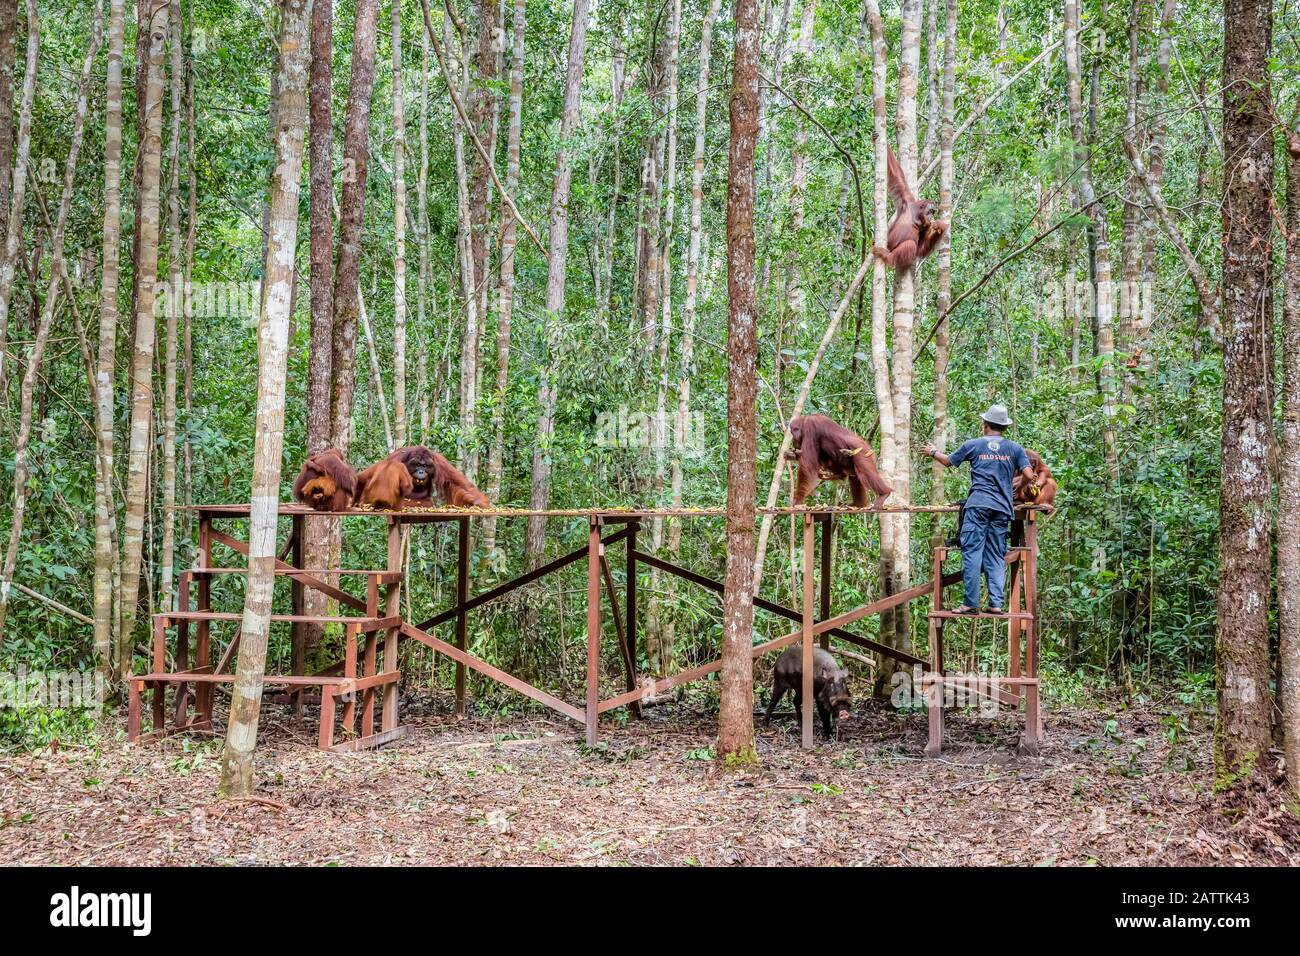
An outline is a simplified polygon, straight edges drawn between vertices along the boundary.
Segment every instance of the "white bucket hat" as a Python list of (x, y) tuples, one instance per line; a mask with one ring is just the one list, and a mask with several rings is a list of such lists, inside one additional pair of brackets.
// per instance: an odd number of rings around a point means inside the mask
[(1006, 407), (1000, 404), (992, 404), (988, 410), (981, 415), (982, 420), (991, 424), (1003, 427), (1009, 427), (1012, 423)]

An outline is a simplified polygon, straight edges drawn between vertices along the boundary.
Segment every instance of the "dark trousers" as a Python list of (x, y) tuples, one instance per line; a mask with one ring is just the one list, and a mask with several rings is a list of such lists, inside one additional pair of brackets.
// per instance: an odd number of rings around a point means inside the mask
[(963, 563), (962, 572), (965, 604), (970, 607), (979, 607), (981, 572), (986, 579), (990, 606), (1003, 608), (1005, 581), (1005, 565), (1010, 519), (1003, 513), (990, 509), (976, 507), (963, 509), (959, 533)]

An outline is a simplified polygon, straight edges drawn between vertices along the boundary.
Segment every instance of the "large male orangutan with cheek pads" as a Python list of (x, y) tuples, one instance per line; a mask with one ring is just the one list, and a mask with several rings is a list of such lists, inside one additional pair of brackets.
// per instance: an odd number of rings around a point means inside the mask
[(870, 445), (855, 433), (822, 415), (811, 415), (791, 420), (790, 428), (792, 451), (789, 456), (798, 462), (797, 484), (793, 500), (794, 506), (800, 506), (821, 480), (848, 480), (855, 507), (866, 507), (868, 488), (876, 497), (871, 507), (879, 509), (892, 490), (879, 476), (875, 463), (875, 454)]
[(409, 446), (397, 450), (388, 456), (388, 460), (403, 464), (409, 474), (413, 484), (413, 490), (408, 497), (413, 501), (420, 502), (430, 501), (435, 490), (443, 503), (456, 507), (491, 507), (487, 497), (442, 455), (423, 446)]
[(314, 510), (325, 512), (346, 510), (350, 505), (357, 490), (357, 475), (336, 450), (326, 449), (309, 456), (295, 482), (292, 493), (299, 502), (310, 505)]

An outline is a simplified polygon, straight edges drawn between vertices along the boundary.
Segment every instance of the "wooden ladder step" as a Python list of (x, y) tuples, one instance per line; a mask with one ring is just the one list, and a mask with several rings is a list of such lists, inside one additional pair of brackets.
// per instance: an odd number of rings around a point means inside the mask
[(1005, 620), (1015, 619), (1020, 620), (1030, 620), (1034, 617), (1032, 613), (1023, 611), (994, 613), (985, 611), (969, 614), (959, 614), (951, 610), (931, 611), (927, 616), (931, 619), (941, 619), (945, 620), (956, 619), (966, 619), (985, 618)]

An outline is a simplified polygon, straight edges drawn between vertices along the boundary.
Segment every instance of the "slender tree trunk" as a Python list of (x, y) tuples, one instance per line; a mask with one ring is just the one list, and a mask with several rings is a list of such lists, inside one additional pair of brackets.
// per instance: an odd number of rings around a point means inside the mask
[[(309, 114), (310, 300), (310, 323), (311, 337), (308, 364), (306, 423), (307, 454), (311, 454), (329, 447), (333, 438), (332, 399), (334, 312), (334, 196), (332, 96), (333, 3), (323, 2), (311, 4), (311, 45)], [(309, 568), (330, 567), (332, 557), (341, 550), (340, 519), (311, 517), (304, 522), (304, 560)], [(316, 589), (304, 589), (304, 614), (325, 615), (328, 606), (327, 597)], [(304, 626), (304, 646), (309, 651), (319, 645), (325, 631), (319, 623)]]
[(1279, 600), (1279, 669), (1278, 698), (1282, 713), (1283, 746), (1287, 778), (1291, 790), (1300, 795), (1300, 129), (1289, 131), (1286, 203), (1287, 238), (1283, 292), (1282, 354), (1283, 372), (1282, 407), (1282, 433), (1280, 442), (1277, 562), (1277, 585)]
[[(601, 300), (601, 321), (607, 331), (611, 314), (611, 298), (614, 279), (614, 259), (616, 244), (617, 211), (621, 196), (623, 173), (621, 140), (616, 134), (613, 145), (614, 152), (611, 197), (609, 205), (605, 237), (604, 274)], [(625, 27), (620, 14), (613, 31), (613, 50), (611, 62), (611, 78), (612, 110), (616, 123), (620, 116), (625, 90), (626, 64), (627, 53), (624, 36)]]
[[(1157, 73), (1154, 99), (1152, 103), (1148, 153), (1152, 180), (1158, 189), (1163, 181), (1165, 163), (1164, 142), (1167, 126), (1165, 110), (1168, 99), (1173, 28), (1176, 15), (1177, 0), (1164, 0), (1160, 20), (1160, 33), (1157, 50)], [(1146, 344), (1155, 320), (1155, 301), (1158, 275), (1155, 248), (1155, 241), (1159, 226), (1158, 216), (1148, 214), (1144, 219), (1141, 302), (1135, 329), (1138, 347), (1143, 349), (1139, 362), (1142, 367), (1150, 370), (1154, 364), (1152, 353)]]
[(309, 59), (309, 25), (308, 0), (285, 0), (282, 5), (274, 172), (270, 187), (270, 216), (259, 329), (259, 370), (250, 521), (249, 570), (236, 675), (222, 765), (220, 791), (227, 796), (247, 796), (254, 790), (254, 750), (256, 743), (272, 604), (285, 404), (288, 332), (292, 309), (298, 223), (298, 207), (305, 137)]
[[(187, 504), (194, 504), (193, 467), (193, 447), (190, 438), (191, 424), (193, 420), (193, 361), (192, 322), (193, 271), (197, 223), (197, 186), (194, 75), (193, 69), (186, 69), (186, 96), (188, 199), (186, 227), (183, 308), (183, 404), (186, 427), (183, 443), (183, 465), (185, 500)], [(194, 27), (194, 3), (188, 5), (190, 45), (192, 50)], [(187, 511), (183, 526), (188, 541), (192, 526), (192, 515)]]
[[(473, 269), (471, 287), (475, 296), (480, 326), (485, 323), (488, 303), (488, 256), (490, 175), (487, 162), (493, 156), (494, 126), (498, 98), (495, 92), (498, 69), (498, 53), (495, 34), (499, 0), (474, 0), (476, 39), (473, 81), (468, 87), (470, 93), (468, 107), (470, 121), (479, 140), (489, 150), (487, 159), (475, 151), (471, 158), (469, 187), (470, 247)], [(477, 354), (482, 331), (479, 327), (473, 345)], [(476, 364), (476, 375), (481, 374)]]
[[(559, 367), (558, 332), (564, 317), (564, 299), (568, 246), (569, 205), (572, 174), (571, 142), (580, 122), (581, 90), (585, 59), (585, 46), (590, 0), (574, 0), (560, 130), (549, 217), (549, 260), (542, 333), (543, 348), (538, 403), (540, 409), (536, 444), (533, 452), (530, 509), (541, 510), (548, 508), (552, 467), (551, 446), (558, 393), (556, 381)], [(546, 517), (535, 516), (528, 519), (525, 547), (525, 562), (531, 569), (544, 552)]]
[(4, 244), (0, 251), (0, 397), (7, 393), (6, 383), (8, 375), (6, 360), (7, 332), (20, 243), (22, 238), (22, 223), (31, 146), (32, 117), (36, 91), (36, 78), (40, 47), (39, 26), (35, 1), (27, 0), (26, 6), (28, 31), (23, 91), (19, 114), (15, 162), (13, 168), (11, 201), (6, 222), (7, 228)]
[(14, 114), (13, 108), (17, 28), (18, 0), (0, 0), (0, 222), (7, 223), (9, 214), (13, 174)]
[[(675, 215), (679, 59), (681, 0), (672, 0), (669, 6), (669, 20), (666, 53), (667, 95), (667, 124), (664, 169), (664, 214), (660, 242), (658, 283), (661, 313), (655, 419), (653, 428), (655, 465), (653, 489), (653, 498), (657, 506), (663, 503), (668, 457), (667, 412), (668, 368), (672, 333), (671, 254)], [(665, 632), (673, 630), (663, 619), (672, 617), (675, 595), (675, 580), (671, 576), (666, 589), (662, 588), (661, 573), (652, 567), (650, 596), (647, 611), (646, 642), (653, 668), (659, 673), (666, 673), (670, 667), (673, 651), (671, 644), (665, 641)], [(657, 554), (663, 543), (664, 521), (663, 516), (655, 516), (651, 529), (651, 550)], [(665, 601), (659, 600), (663, 589)]]
[[(1099, 382), (1103, 411), (1103, 439), (1106, 464), (1112, 480), (1118, 479), (1119, 471), (1115, 427), (1116, 406), (1114, 376), (1114, 335), (1111, 290), (1111, 267), (1108, 223), (1102, 203), (1098, 201), (1094, 190), (1091, 157), (1086, 154), (1079, 170), (1079, 193), (1090, 220), (1094, 248), (1093, 301), (1099, 363)], [(1078, 38), (1079, 16), (1077, 0), (1064, 0), (1063, 24), (1064, 30), (1064, 55), (1066, 70), (1071, 134), (1077, 150), (1086, 150), (1087, 140), (1084, 135)]]
[(148, 490), (153, 409), (153, 366), (155, 346), (155, 310), (160, 228), (161, 140), (164, 61), (170, 0), (150, 0), (142, 5), (140, 30), (148, 34), (145, 92), (140, 125), (143, 131), (143, 150), (137, 234), (139, 238), (135, 273), (138, 279), (132, 365), (130, 433), (123, 536), (118, 657), (120, 674), (124, 676), (130, 672), (143, 557), (145, 515), (149, 500)]
[[(791, 173), (788, 200), (789, 248), (785, 265), (785, 282), (778, 342), (784, 341), (784, 329), (788, 327), (797, 330), (803, 323), (805, 299), (798, 267), (798, 252), (802, 246), (808, 179), (808, 125), (803, 115), (799, 113), (791, 155)], [(791, 79), (796, 84), (806, 78), (810, 65), (816, 6), (816, 0), (805, 0), (801, 11), (800, 27)], [(786, 362), (779, 349), (774, 358), (774, 376), (777, 382), (777, 393), (780, 397), (780, 383)]]
[[(883, 262), (873, 255), (872, 294), (872, 356), (875, 390), (880, 426), (880, 473), (886, 482), (891, 482), (895, 469), (895, 409), (888, 355), (886, 285), (886, 270)], [(888, 225), (887, 189), (886, 64), (887, 54), (880, 11), (876, 0), (866, 0), (872, 49), (873, 134), (875, 149), (875, 160), (873, 245), (885, 245)], [(895, 523), (882, 515), (878, 521), (880, 531), (879, 562), (882, 585), (888, 590), (892, 573), (896, 543)], [(881, 636), (890, 634), (887, 618), (881, 617)]]
[[(87, 116), (93, 65), (103, 38), (104, 15), (102, 5), (97, 5), (90, 43), (83, 62), (69, 151), (66, 162), (62, 196), (51, 240), (50, 278), (20, 388), (20, 407), (17, 433), (15, 438), (13, 483), (14, 499), (9, 539), (0, 574), (0, 643), (2, 643), (9, 594), (14, 577), (24, 521), (29, 477), (28, 456), (32, 425), (35, 388), (53, 321), (64, 267), (64, 237), (73, 194), (77, 164)], [(39, 31), (34, 0), (28, 0), (28, 28), (33, 31)]]
[[(464, 125), (455, 106), (456, 90), (453, 86), (449, 91), (452, 104), (453, 150), (456, 175), (457, 213), (458, 226), (456, 244), (462, 293), (466, 320), (462, 339), (459, 385), (459, 405), (458, 458), (467, 477), (474, 482), (477, 444), (474, 435), (477, 425), (480, 325), (483, 318), (475, 277), (478, 271), (474, 258), (474, 221), (464, 143), (467, 129), (474, 129)], [(469, 86), (468, 64), (462, 52), (455, 59), (463, 65), (459, 81), (463, 89)], [(453, 41), (450, 19), (444, 18), (444, 44), (451, 51)]]
[(430, 331), (426, 321), (428, 286), (431, 268), (429, 257), (429, 222), (427, 206), (427, 189), (429, 166), (428, 137), (428, 91), (430, 67), (429, 38), (426, 30), (420, 29), (421, 56), (419, 124), (420, 164), (417, 180), (417, 216), (419, 243), (419, 274), (417, 286), (417, 324), (420, 331), (417, 364), (417, 391), (420, 417), (418, 443), (423, 444), (429, 432), (428, 369), (428, 346)]
[(377, 21), (377, 0), (357, 0), (352, 45), (352, 68), (343, 143), (343, 182), (340, 206), (340, 228), (333, 289), (332, 369), (333, 387), (331, 413), (332, 445), (346, 456), (351, 440), (351, 423), (355, 377), (357, 326), (360, 307), (360, 261), (369, 153), (369, 123), (374, 80)]
[(923, 0), (926, 19), (926, 125), (924, 142), (919, 162), (920, 169), (924, 170), (929, 166), (936, 148), (940, 119), (940, 48), (943, 42), (939, 35), (938, 11), (945, 0)]
[[(517, 224), (513, 216), (502, 214), (501, 260), (499, 270), (496, 372), (493, 416), (493, 440), (489, 457), (487, 481), (487, 497), (494, 503), (498, 502), (501, 494), (505, 444), (505, 418), (509, 380), (511, 329), (515, 296), (515, 259), (517, 247)], [(507, 143), (506, 191), (513, 195), (517, 192), (520, 173), (523, 69), (525, 61), (526, 0), (513, 0), (512, 29), (513, 40), (510, 73)], [(484, 527), (484, 548), (490, 553), (496, 548), (496, 519), (487, 518)]]
[[(194, 501), (194, 445), (190, 440), (190, 425), (194, 419), (194, 246), (198, 233), (199, 205), (199, 172), (195, 165), (194, 102), (194, 68), (185, 71), (186, 105), (186, 164), (188, 172), (188, 203), (185, 226), (185, 294), (183, 310), (183, 364), (185, 368), (182, 385), (183, 401), (185, 405), (185, 437), (182, 441), (182, 466), (185, 471), (185, 502), (190, 506)], [(194, 3), (187, 8), (191, 54), (194, 47)], [(182, 526), (184, 535), (190, 540), (193, 516), (187, 511)]]
[(731, 133), (729, 159), (727, 221), (729, 322), (728, 339), (728, 460), (727, 465), (726, 568), (722, 613), (723, 621), (722, 668), (717, 758), (721, 763), (753, 761), (753, 668), (751, 654), (753, 627), (753, 586), (755, 543), (757, 354), (755, 289), (754, 154), (758, 133), (760, 37), (757, 0), (734, 0), (735, 40), (730, 108)]
[[(937, 271), (936, 309), (938, 320), (935, 342), (934, 393), (933, 403), (934, 431), (932, 442), (936, 447), (947, 448), (949, 443), (948, 404), (948, 371), (950, 356), (950, 324), (948, 313), (951, 306), (951, 232), (942, 237), (935, 252)], [(953, 149), (955, 114), (955, 74), (957, 19), (957, 0), (945, 0), (945, 16), (941, 115), (939, 135), (940, 175), (938, 218), (949, 222), (952, 211), (954, 174)], [(938, 504), (946, 502), (944, 467), (935, 461), (932, 470), (932, 502)], [(942, 544), (943, 531), (940, 523), (936, 520), (932, 545)], [(939, 0), (930, 0), (936, 7)]]
[[(1140, 308), (1143, 241), (1145, 226), (1139, 200), (1143, 187), (1137, 175), (1130, 171), (1125, 186), (1125, 192), (1121, 248), (1121, 280), (1118, 299), (1118, 341), (1120, 351), (1130, 353), (1135, 346)], [(1147, 0), (1131, 0), (1128, 29), (1129, 49), (1125, 129), (1125, 136), (1141, 144), (1145, 137), (1139, 110), (1139, 102), (1142, 95), (1145, 66), (1141, 41)], [(1131, 400), (1134, 377), (1125, 364), (1120, 383), (1125, 404)]]
[(170, 16), (171, 24), (171, 117), (168, 154), (169, 176), (168, 194), (169, 278), (167, 291), (164, 375), (163, 450), (163, 525), (160, 582), (156, 599), (159, 611), (171, 610), (175, 545), (177, 382), (179, 315), (184, 305), (184, 283), (180, 204), (180, 181), (182, 93), (184, 81), (184, 61), (182, 47), (183, 27), (179, 0), (171, 0)]
[(118, 672), (113, 642), (114, 567), (116, 560), (116, 516), (113, 496), (115, 385), (121, 214), (122, 116), (122, 87), (125, 22), (125, 0), (110, 0), (105, 114), (104, 207), (100, 285), (98, 355), (94, 381), (96, 412), (96, 526), (94, 588), (94, 641), (97, 667), (106, 680)]
[[(686, 288), (682, 316), (683, 331), (680, 340), (680, 371), (671, 478), (671, 507), (677, 509), (683, 507), (684, 454), (700, 436), (692, 436), (690, 413), (692, 379), (695, 371), (694, 354), (694, 337), (699, 297), (702, 230), (703, 187), (707, 130), (712, 34), (721, 6), (721, 0), (711, 0), (701, 28), (696, 104), (688, 251), (686, 267)], [(673, 518), (668, 527), (668, 547), (671, 561), (679, 561), (681, 548), (681, 519)], [(675, 643), (675, 619), (671, 614), (664, 624), (663, 643), (671, 651)]]
[[(891, 504), (908, 505), (912, 504), (911, 483), (911, 417), (916, 293), (918, 270), (915, 266), (895, 272), (892, 352), (895, 464), (890, 483), (893, 489)], [(917, 99), (920, 59), (920, 0), (902, 0), (902, 30), (900, 40), (898, 94), (896, 117), (899, 162), (908, 183), (918, 184)], [(893, 540), (892, 593), (905, 590), (910, 584), (910, 539), (911, 525), (908, 514), (891, 516), (894, 525)], [(902, 609), (891, 617), (895, 633), (885, 640), (899, 650), (910, 651), (910, 615)], [(876, 675), (879, 688), (898, 667), (894, 661), (881, 659)]]
[(1224, 366), (1219, 571), (1217, 643), (1218, 725), (1216, 731), (1216, 761), (1219, 783), (1227, 785), (1258, 769), (1270, 743), (1269, 635), (1272, 403), (1270, 344), (1272, 324), (1272, 194), (1274, 143), (1267, 65), (1271, 50), (1272, 4), (1267, 0), (1225, 0), (1224, 21), (1233, 26), (1226, 32), (1223, 74), (1225, 177), (1223, 210)]
[(401, 0), (392, 0), (391, 11), (394, 154), (393, 179), (394, 186), (393, 321), (393, 409), (394, 441), (397, 446), (405, 446), (408, 440), (406, 377), (406, 263), (405, 240), (407, 209), (407, 193), (405, 177), (405, 109), (403, 87), (402, 33)]
[[(764, 84), (760, 84), (759, 127), (759, 141), (764, 144), (764, 154), (762, 160), (763, 182), (762, 195), (768, 197), (766, 201), (771, 204), (774, 193), (772, 182), (775, 150), (769, 147), (771, 130), (771, 112), (768, 106), (768, 99), (774, 92)], [(792, 0), (781, 0), (773, 45), (771, 77), (776, 84), (782, 84), (785, 65)], [(758, 245), (762, 254), (762, 259), (758, 284), (757, 308), (765, 309), (769, 284), (771, 259), (770, 240), (776, 216), (769, 214), (763, 217), (762, 238)], [(776, 6), (776, 0), (769, 0), (768, 15)]]

